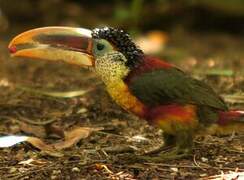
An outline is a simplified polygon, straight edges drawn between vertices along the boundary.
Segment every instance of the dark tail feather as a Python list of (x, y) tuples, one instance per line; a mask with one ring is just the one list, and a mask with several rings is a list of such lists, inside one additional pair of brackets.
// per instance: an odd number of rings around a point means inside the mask
[(232, 111), (224, 112), (219, 112), (219, 119), (216, 124), (212, 124), (212, 125), (208, 127), (206, 132), (210, 134), (225, 135), (226, 135), (230, 134), (234, 132), (239, 133), (244, 133), (244, 111), (230, 110)]

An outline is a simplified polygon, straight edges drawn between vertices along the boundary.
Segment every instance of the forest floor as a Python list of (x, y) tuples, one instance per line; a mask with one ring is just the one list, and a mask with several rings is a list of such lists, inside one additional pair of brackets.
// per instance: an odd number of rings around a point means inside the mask
[[(194, 152), (191, 157), (179, 160), (163, 161), (159, 163), (147, 162), (137, 162), (130, 159), (135, 154), (142, 154), (157, 148), (163, 144), (162, 131), (123, 111), (109, 98), (102, 83), (92, 72), (61, 63), (53, 63), (21, 59), (13, 59), (8, 55), (7, 40), (0, 45), (0, 135), (12, 134), (25, 135), (37, 137), (50, 144), (62, 141), (64, 133), (79, 127), (88, 127), (92, 129), (101, 129), (90, 133), (74, 145), (61, 150), (54, 154), (41, 151), (28, 143), (21, 143), (12, 147), (0, 149), (0, 179), (129, 179), (211, 179), (227, 176), (244, 178), (244, 134), (234, 134), (223, 136), (198, 136), (195, 140)], [(237, 36), (235, 37), (225, 34), (172, 33), (168, 35), (170, 40), (165, 49), (158, 55), (174, 63), (197, 78), (205, 81), (212, 85), (216, 91), (224, 97), (231, 107), (244, 109), (244, 50), (244, 39)], [(67, 95), (59, 92), (71, 92), (72, 97), (63, 97)], [(76, 96), (77, 92), (82, 94)]]

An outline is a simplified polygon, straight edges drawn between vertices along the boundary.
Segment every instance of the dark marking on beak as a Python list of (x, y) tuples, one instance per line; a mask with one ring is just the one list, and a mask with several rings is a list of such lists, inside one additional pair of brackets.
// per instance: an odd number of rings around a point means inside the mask
[(91, 55), (91, 42), (90, 38), (81, 37), (68, 35), (64, 34), (57, 34), (55, 35), (39, 35), (35, 37), (34, 36), (34, 40), (38, 42), (43, 44), (47, 44), (54, 47), (58, 47), (60, 48), (67, 49), (80, 52), (86, 52), (86, 53)]

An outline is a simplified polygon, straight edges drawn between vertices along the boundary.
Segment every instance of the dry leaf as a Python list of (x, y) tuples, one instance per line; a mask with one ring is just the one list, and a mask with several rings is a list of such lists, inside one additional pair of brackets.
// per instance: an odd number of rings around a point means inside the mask
[(77, 128), (72, 130), (65, 133), (65, 140), (61, 142), (50, 144), (45, 143), (42, 139), (36, 137), (20, 136), (8, 136), (0, 137), (0, 147), (2, 148), (6, 147), (10, 147), (22, 142), (28, 142), (35, 147), (48, 154), (49, 155), (53, 156), (58, 157), (62, 156), (62, 154), (58, 152), (63, 149), (70, 148), (81, 140), (86, 138), (94, 131), (98, 131), (104, 129), (102, 128), (95, 128), (83, 127), (79, 127)]
[(34, 135), (35, 137), (44, 138), (45, 138), (51, 135), (54, 135), (58, 137), (63, 138), (64, 136), (64, 131), (61, 127), (53, 125), (54, 124), (48, 124), (44, 126), (44, 125), (42, 126), (38, 125), (34, 125), (20, 121), (19, 124), (19, 126), (20, 130), (28, 134)]
[(43, 160), (39, 160), (31, 158), (26, 160), (21, 161), (18, 163), (19, 165), (28, 166), (32, 166), (43, 165), (47, 163)]
[(98, 164), (95, 164), (96, 169), (99, 170), (105, 170), (105, 172), (109, 174), (113, 174), (113, 172), (104, 164), (96, 163)]
[(72, 146), (79, 142), (82, 139), (84, 139), (88, 137), (91, 133), (91, 132), (101, 130), (101, 128), (94, 128), (84, 127), (81, 127), (74, 129), (70, 131), (65, 134), (65, 141), (54, 144), (54, 147), (59, 150), (71, 147)]
[(28, 139), (26, 141), (33, 145), (35, 147), (41, 150), (46, 152), (50, 151), (54, 151), (55, 149), (52, 144), (47, 144), (40, 139), (41, 138), (32, 137), (28, 137)]
[(20, 86), (19, 86), (15, 88), (18, 88), (25, 91), (37, 94), (53, 97), (60, 98), (71, 98), (75, 97), (82, 96), (89, 92), (91, 89), (84, 90), (70, 91), (65, 92), (53, 91), (49, 91), (39, 90), (32, 88)]
[(28, 137), (28, 139), (26, 141), (30, 143), (30, 144), (36, 148), (41, 150), (43, 152), (51, 156), (58, 157), (62, 157), (63, 155), (63, 154), (57, 151), (52, 144), (47, 144), (40, 139), (41, 138), (32, 137)]
[(44, 127), (42, 126), (31, 125), (23, 122), (19, 122), (19, 124), (20, 130), (28, 134), (31, 134), (37, 137), (43, 138), (47, 137), (46, 131)]
[(235, 172), (231, 171), (227, 173), (222, 172), (220, 175), (211, 176), (206, 178), (203, 178), (203, 180), (240, 180), (244, 179), (244, 172), (238, 172), (238, 167), (237, 170)]

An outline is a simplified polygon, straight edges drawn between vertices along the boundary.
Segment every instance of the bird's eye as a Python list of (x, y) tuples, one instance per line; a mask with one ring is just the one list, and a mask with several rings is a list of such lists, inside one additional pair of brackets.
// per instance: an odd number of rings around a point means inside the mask
[(97, 46), (97, 50), (101, 51), (102, 50), (106, 47), (104, 46), (106, 45), (99, 43), (95, 46)]

